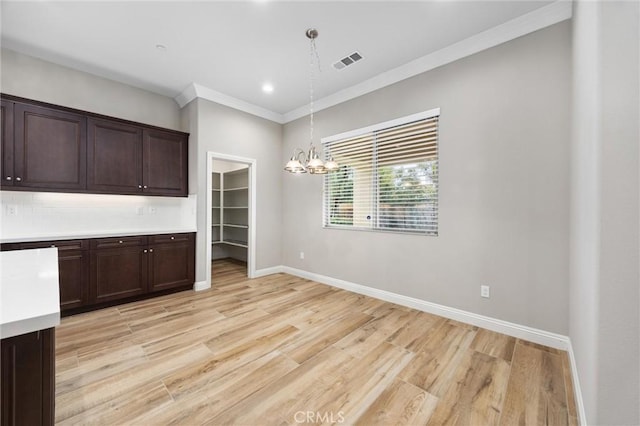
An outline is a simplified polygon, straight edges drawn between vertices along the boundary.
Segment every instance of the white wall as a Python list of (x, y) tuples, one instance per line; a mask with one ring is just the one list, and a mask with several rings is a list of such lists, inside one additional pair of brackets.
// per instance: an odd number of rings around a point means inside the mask
[(640, 102), (640, 3), (636, 2), (601, 2), (601, 58), (602, 144), (600, 200), (601, 212), (599, 316), (599, 371), (601, 375), (598, 381), (598, 424), (640, 424), (639, 408), (640, 404), (640, 272), (638, 260), (640, 256), (639, 206)]
[(179, 106), (173, 99), (91, 74), (55, 64), (6, 49), (1, 49), (0, 82), (0, 91), (4, 93), (124, 119), (176, 130), (186, 130), (181, 127)]
[(636, 2), (596, 2), (580, 1), (575, 4), (573, 33), (574, 56), (572, 197), (570, 330), (587, 417), (588, 424), (640, 424), (640, 279), (639, 184), (640, 94), (640, 5)]
[[(570, 98), (570, 24), (564, 22), (455, 62), (318, 113), (316, 117), (316, 134), (320, 138), (434, 108), (440, 107), (440, 220), (438, 237), (322, 229), (322, 177), (283, 175), (284, 265), (561, 334), (568, 333), (568, 249)], [(305, 148), (309, 123), (306, 118), (285, 125), (283, 162), (296, 145)], [(480, 284), (491, 284), (491, 299), (481, 299)], [(305, 251), (305, 260), (299, 260), (299, 251)]]
[(281, 265), (281, 245), (282, 229), (281, 212), (282, 132), (282, 125), (205, 100), (197, 99), (185, 107), (184, 116), (185, 124), (197, 127), (197, 144), (191, 144), (190, 159), (194, 158), (197, 162), (191, 163), (192, 171), (198, 178), (190, 187), (190, 192), (198, 195), (196, 254), (196, 281), (201, 282), (206, 280), (206, 263), (211, 260), (206, 258), (206, 229), (207, 163), (207, 152), (238, 156), (256, 160), (257, 179), (256, 236), (256, 270)]

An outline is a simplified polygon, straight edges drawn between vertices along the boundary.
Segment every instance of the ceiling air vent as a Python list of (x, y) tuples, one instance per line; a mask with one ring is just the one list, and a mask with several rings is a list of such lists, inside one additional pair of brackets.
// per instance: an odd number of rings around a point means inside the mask
[(345, 68), (362, 59), (363, 59), (362, 55), (358, 52), (357, 51), (345, 57), (338, 61), (333, 64), (333, 67), (338, 70), (341, 70)]

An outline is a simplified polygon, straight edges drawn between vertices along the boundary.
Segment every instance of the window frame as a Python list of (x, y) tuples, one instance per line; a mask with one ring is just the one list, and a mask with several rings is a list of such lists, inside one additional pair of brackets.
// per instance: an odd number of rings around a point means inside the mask
[[(375, 217), (375, 226), (367, 227), (348, 225), (328, 224), (329, 194), (327, 187), (327, 182), (331, 174), (324, 175), (322, 190), (323, 203), (322, 214), (322, 225), (324, 229), (330, 229), (400, 234), (424, 236), (439, 236), (439, 217), (440, 179), (439, 163), (440, 151), (440, 131), (438, 123), (436, 153), (435, 160), (438, 167), (437, 178), (437, 190), (435, 199), (437, 216), (436, 227), (435, 231), (425, 230), (410, 231), (405, 229), (397, 230), (390, 228), (379, 227), (380, 193), (376, 183), (375, 199), (372, 203), (371, 217)], [(329, 153), (325, 145), (338, 141), (357, 137), (386, 130), (395, 127), (409, 124), (417, 121), (440, 117), (440, 108), (434, 108), (429, 110), (345, 132), (322, 138), (321, 143), (325, 157), (328, 158)], [(378, 163), (372, 170), (371, 177), (373, 183), (379, 178), (379, 167)], [(374, 143), (372, 150), (377, 151), (377, 143)]]

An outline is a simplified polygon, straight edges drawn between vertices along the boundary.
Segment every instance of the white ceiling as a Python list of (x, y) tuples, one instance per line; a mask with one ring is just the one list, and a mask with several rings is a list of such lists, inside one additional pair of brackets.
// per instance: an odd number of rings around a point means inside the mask
[[(296, 109), (303, 111), (309, 100), (309, 42), (305, 35), (306, 28), (315, 27), (319, 32), (317, 43), (321, 69), (316, 78), (315, 96), (321, 107), (323, 98), (328, 99), (381, 77), (397, 75), (378, 86), (410, 76), (407, 66), (457, 43), (486, 33), (491, 29), (516, 20), (525, 33), (541, 27), (523, 25), (522, 15), (529, 16), (549, 8), (550, 1), (421, 1), (351, 2), (275, 1), (217, 2), (165, 1), (111, 2), (10, 1), (2, 0), (1, 5), (1, 41), (3, 47), (180, 99), (206, 94), (269, 118), (297, 118)], [(340, 71), (333, 69), (332, 63), (357, 50), (365, 59)], [(270, 94), (263, 93), (261, 86), (269, 81), (276, 89)], [(159, 43), (167, 47), (164, 52), (156, 48)]]

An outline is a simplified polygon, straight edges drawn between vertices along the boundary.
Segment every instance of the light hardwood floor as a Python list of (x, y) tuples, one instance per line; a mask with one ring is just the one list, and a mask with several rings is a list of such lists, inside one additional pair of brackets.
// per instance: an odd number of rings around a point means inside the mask
[(190, 291), (65, 318), (56, 332), (56, 421), (60, 424), (95, 424), (186, 425), (209, 424), (276, 425), (312, 423), (431, 425), (554, 425), (577, 424), (567, 353), (479, 328), (281, 273), (248, 281), (245, 266), (222, 261), (213, 263), (213, 289), (197, 293)]

